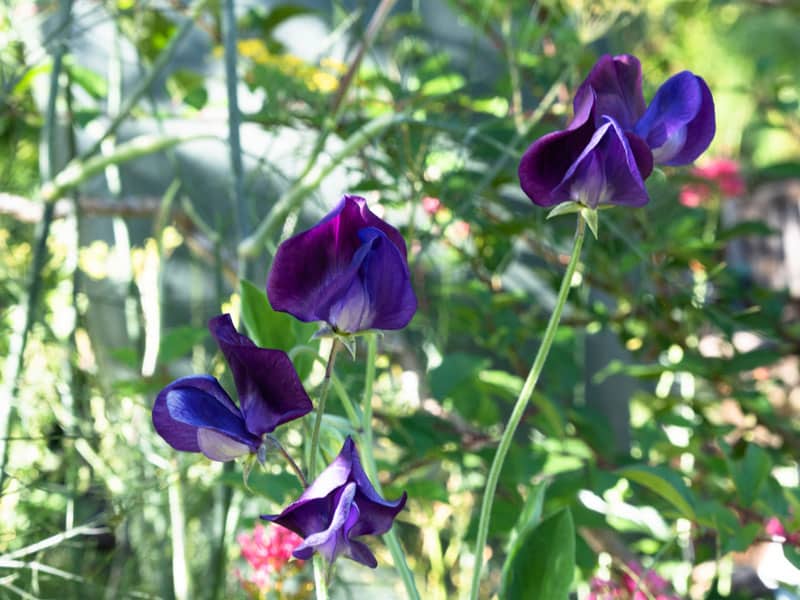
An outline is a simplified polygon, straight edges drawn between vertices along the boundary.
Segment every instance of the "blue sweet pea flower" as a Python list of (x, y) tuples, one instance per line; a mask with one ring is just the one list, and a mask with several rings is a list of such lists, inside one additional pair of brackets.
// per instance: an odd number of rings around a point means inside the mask
[(249, 453), (258, 453), (264, 435), (272, 432), (279, 425), (303, 416), (312, 410), (312, 404), (288, 356), (282, 351), (257, 347), (248, 337), (237, 332), (229, 315), (225, 314), (211, 319), (208, 326), (231, 367), (240, 405), (237, 406), (215, 378), (209, 375), (194, 375), (181, 378), (166, 386), (157, 396), (152, 413), (154, 427), (161, 437), (176, 450), (202, 453), (212, 460), (227, 461)]

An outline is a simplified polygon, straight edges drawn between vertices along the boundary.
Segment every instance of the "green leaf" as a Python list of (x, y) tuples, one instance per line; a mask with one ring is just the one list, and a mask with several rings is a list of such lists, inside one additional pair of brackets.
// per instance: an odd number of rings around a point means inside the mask
[(431, 388), (434, 397), (440, 400), (447, 398), (451, 393), (455, 389), (463, 382), (476, 379), (481, 370), (489, 366), (488, 360), (474, 355), (462, 353), (453, 353), (443, 357), (442, 363), (429, 372)]
[(783, 549), (785, 557), (797, 568), (800, 569), (800, 550), (794, 546), (790, 544), (784, 544)]
[(583, 207), (580, 212), (581, 216), (584, 220), (593, 234), (594, 238), (597, 239), (598, 237), (598, 210), (587, 207)]
[(277, 26), (290, 19), (296, 17), (315, 13), (315, 10), (301, 5), (285, 3), (287, 4), (278, 4), (266, 13), (261, 12), (261, 10), (250, 10), (242, 22), (243, 27), (255, 27), (264, 38), (271, 38), (273, 31)]
[(500, 597), (506, 600), (526, 600), (532, 598), (554, 600), (567, 600), (575, 571), (575, 534), (573, 520), (569, 509), (564, 509), (533, 527), (527, 529), (516, 540), (504, 565)]
[(671, 504), (685, 517), (695, 521), (695, 514), (691, 492), (677, 473), (662, 467), (652, 467), (641, 465), (637, 465), (624, 468), (616, 472), (618, 475), (647, 488)]
[(541, 520), (547, 484), (545, 481), (532, 486), (516, 524), (511, 532), (509, 540), (509, 547), (513, 548), (514, 544), (519, 537), (528, 530), (537, 526)]
[(572, 201), (564, 202), (557, 205), (547, 214), (546, 219), (549, 219), (566, 214), (570, 214), (580, 212), (583, 207), (580, 203)]
[(100, 75), (94, 71), (84, 66), (77, 64), (70, 56), (65, 65), (69, 73), (71, 80), (80, 86), (91, 96), (95, 99), (103, 99), (107, 97), (108, 91), (108, 87), (105, 79)]
[(205, 86), (205, 80), (203, 75), (187, 69), (179, 69), (171, 74), (166, 83), (167, 89), (174, 101), (184, 103), (189, 106), (198, 110), (202, 108), (207, 102), (208, 96)]
[(181, 326), (169, 330), (161, 338), (159, 349), (159, 362), (163, 364), (167, 364), (176, 360), (188, 354), (196, 344), (201, 344), (209, 335), (207, 328), (203, 327)]
[[(288, 352), (298, 345), (309, 345), (317, 349), (319, 341), (310, 339), (318, 327), (312, 323), (302, 323), (289, 314), (273, 310), (264, 291), (247, 280), (241, 280), (240, 289), (242, 308), (242, 319), (250, 336), (256, 344), (262, 347), (278, 349)], [(314, 358), (307, 353), (297, 354), (294, 360), (295, 367), (301, 380), (305, 379), (309, 374), (313, 365)]]
[(420, 93), (424, 96), (435, 96), (451, 94), (461, 88), (467, 83), (464, 77), (458, 74), (452, 73), (439, 76), (428, 81), (422, 86)]
[(743, 221), (729, 228), (724, 229), (717, 234), (717, 241), (727, 241), (731, 239), (744, 236), (765, 236), (774, 235), (778, 232), (762, 221), (756, 221), (751, 220), (747, 221)]
[(729, 455), (727, 461), (730, 474), (736, 486), (737, 492), (744, 507), (750, 507), (758, 497), (767, 481), (772, 467), (772, 463), (768, 454), (764, 449), (754, 443), (748, 443), (743, 457), (739, 460), (735, 460)]

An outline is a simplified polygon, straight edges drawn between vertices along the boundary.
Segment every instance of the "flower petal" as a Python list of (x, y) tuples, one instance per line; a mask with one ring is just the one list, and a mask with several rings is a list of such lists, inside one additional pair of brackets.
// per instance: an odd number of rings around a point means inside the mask
[(284, 351), (257, 347), (248, 337), (237, 332), (229, 314), (224, 314), (209, 320), (209, 327), (232, 371), (247, 429), (252, 434), (259, 437), (274, 430), (278, 425), (303, 416), (314, 408), (300, 380), (292, 363)]
[(237, 441), (226, 435), (210, 429), (200, 427), (197, 431), (197, 439), (200, 450), (204, 455), (213, 460), (224, 462), (229, 461), (246, 454), (251, 451), (250, 446)]
[(358, 520), (359, 512), (358, 507), (353, 503), (356, 493), (356, 483), (349, 483), (339, 494), (331, 520), (326, 529), (307, 535), (302, 544), (294, 550), (293, 555), (298, 558), (306, 560), (312, 556), (314, 550), (318, 551), (329, 563), (334, 561), (338, 554), (342, 553), (347, 542), (345, 535), (345, 527), (349, 524), (351, 529), (353, 523)]
[(362, 245), (355, 254), (350, 267), (331, 283), (325, 296), (320, 302), (318, 312), (323, 319), (339, 331), (350, 333), (371, 329), (399, 329), (405, 327), (416, 312), (417, 302), (410, 281), (410, 275), (405, 258), (382, 231), (373, 227), (368, 227), (357, 232)]
[(377, 560), (366, 544), (358, 540), (351, 539), (347, 545), (345, 555), (353, 560), (373, 569), (377, 567)]
[(374, 227), (382, 231), (405, 258), (406, 254), (405, 241), (396, 229), (379, 218), (369, 210), (364, 199), (357, 196), (344, 196), (337, 207), (314, 227), (283, 242), (278, 249), (267, 281), (267, 292), (272, 307), (276, 310), (290, 313), (302, 321), (324, 320), (324, 315), (319, 314), (318, 307), (326, 292), (327, 286), (338, 276), (347, 270), (362, 243), (357, 232), (366, 227)]
[(169, 414), (174, 420), (189, 426), (211, 429), (228, 436), (241, 443), (247, 445), (254, 451), (258, 448), (261, 439), (247, 432), (242, 414), (234, 414), (214, 397), (203, 390), (193, 387), (175, 387), (167, 392), (165, 400)]
[(600, 57), (576, 93), (575, 102), (575, 111), (578, 115), (578, 104), (590, 89), (593, 93), (595, 101), (595, 126), (601, 126), (604, 115), (610, 117), (619, 123), (623, 130), (631, 129), (645, 112), (645, 102), (643, 97), (641, 64), (637, 58), (631, 55), (605, 56)]
[(158, 394), (152, 412), (152, 418), (155, 429), (174, 449), (182, 451), (200, 452), (197, 439), (197, 427), (175, 419), (170, 414), (167, 404), (167, 396), (173, 390), (183, 388), (197, 390), (209, 396), (233, 415), (240, 415), (239, 411), (217, 380), (209, 375), (182, 377), (167, 386)]
[(607, 116), (605, 122), (594, 134), (589, 143), (567, 172), (562, 181), (553, 191), (554, 197), (566, 197), (596, 209), (599, 204), (617, 204), (633, 206), (645, 205), (649, 199), (636, 159), (628, 138), (617, 123)]
[(294, 551), (296, 558), (309, 559), (315, 549), (331, 562), (341, 553), (372, 568), (378, 564), (369, 548), (354, 538), (362, 535), (385, 533), (391, 526), (393, 520), (406, 503), (406, 494), (394, 502), (384, 501), (369, 481), (363, 469), (353, 440), (348, 436), (339, 455), (297, 500), (278, 515), (262, 515), (262, 519), (277, 523), (304, 537), (305, 542)]
[(548, 134), (534, 142), (523, 155), (518, 170), (521, 188), (536, 205), (547, 207), (572, 199), (561, 189), (558, 194), (554, 192), (562, 181), (567, 172), (592, 138), (595, 125), (588, 119), (574, 129), (569, 129)]
[(671, 77), (660, 87), (645, 113), (635, 127), (635, 132), (648, 143), (658, 164), (676, 166), (691, 163), (710, 145), (715, 133), (715, 119), (713, 98), (707, 85), (703, 79), (688, 71), (684, 71)]
[(356, 500), (361, 512), (361, 517), (351, 532), (352, 537), (363, 535), (380, 535), (389, 530), (398, 513), (404, 508), (407, 498), (405, 491), (397, 501), (389, 501), (381, 497), (368, 478), (364, 470), (354, 443), (348, 435), (341, 454), (348, 453), (351, 466), (350, 479), (356, 482), (358, 491)]

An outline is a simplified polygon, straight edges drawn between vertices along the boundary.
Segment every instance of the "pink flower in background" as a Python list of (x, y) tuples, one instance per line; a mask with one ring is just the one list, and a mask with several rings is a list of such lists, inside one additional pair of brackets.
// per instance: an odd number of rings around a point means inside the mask
[(422, 206), (424, 211), (429, 215), (433, 216), (441, 209), (442, 205), (440, 200), (435, 197), (427, 196), (422, 198)]
[(742, 195), (746, 190), (745, 182), (741, 175), (739, 163), (732, 159), (719, 158), (709, 161), (700, 167), (696, 167), (691, 170), (692, 175), (705, 181), (691, 183), (684, 185), (681, 189), (679, 198), (681, 203), (689, 207), (697, 207), (710, 198), (714, 193), (718, 193), (725, 197), (736, 197)]
[(775, 517), (771, 517), (764, 526), (764, 530), (766, 534), (772, 537), (776, 537), (783, 538), (784, 542), (788, 544), (796, 547), (800, 546), (800, 532), (788, 533), (787, 531), (779, 519)]
[(587, 600), (622, 600), (625, 596), (625, 591), (621, 588), (619, 583), (613, 581), (595, 577), (590, 581), (590, 591)]
[(669, 583), (653, 571), (644, 572), (642, 567), (637, 563), (632, 563), (627, 565), (629, 572), (624, 572), (621, 577), (621, 581), (607, 580), (596, 577), (591, 580), (588, 600), (647, 600), (651, 598), (658, 600), (679, 600), (677, 596), (669, 595)]
[(786, 538), (787, 536), (786, 531), (778, 518), (772, 516), (767, 522), (764, 528), (766, 533), (771, 536), (776, 536)]
[[(302, 543), (302, 538), (282, 526), (274, 525), (267, 528), (257, 522), (252, 533), (242, 533), (237, 536), (237, 541), (240, 547), (241, 555), (253, 569), (247, 578), (240, 572), (236, 573), (246, 590), (254, 588), (264, 591), (274, 584), (274, 579), (280, 579), (280, 575), (292, 558), (292, 553), (296, 547)], [(294, 564), (301, 566), (304, 561), (295, 559)]]
[(637, 577), (633, 577), (630, 573), (623, 573), (622, 578), (623, 583), (626, 588), (631, 594), (632, 600), (648, 600), (649, 597), (654, 597), (658, 600), (679, 600), (678, 596), (673, 596), (666, 593), (669, 588), (668, 582), (653, 571), (649, 570), (643, 573), (642, 567), (637, 563), (632, 563), (627, 566)]

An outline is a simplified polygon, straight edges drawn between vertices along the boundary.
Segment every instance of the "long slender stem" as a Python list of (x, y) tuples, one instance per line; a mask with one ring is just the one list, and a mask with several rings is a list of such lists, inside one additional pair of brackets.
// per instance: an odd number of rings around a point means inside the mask
[(316, 600), (329, 600), (329, 589), (325, 564), (323, 558), (319, 553), (315, 553), (313, 557), (313, 568)]
[[(234, 0), (225, 0), (223, 7), (223, 31), (225, 76), (228, 110), (228, 136), (230, 159), (232, 174), (232, 187), (231, 194), (234, 205), (234, 219), (237, 236), (239, 240), (244, 239), (247, 234), (244, 200), (244, 178), (240, 132), (241, 115), (238, 102), (237, 47), (237, 28)], [(246, 263), (244, 259), (239, 263), (240, 278), (244, 278)]]
[[(373, 452), (372, 413), (372, 393), (375, 374), (375, 366), (377, 350), (377, 342), (375, 333), (370, 333), (366, 335), (367, 351), (362, 417), (361, 454), (364, 460), (365, 469), (376, 490), (382, 495), (382, 487), (378, 479), (377, 469)], [(408, 599), (419, 600), (420, 596), (413, 575), (406, 561), (404, 552), (394, 531), (390, 529), (383, 537), (392, 557), (395, 567), (400, 575), (405, 587)]]
[[(316, 477), (316, 462), (319, 446), (319, 436), (328, 393), (330, 389), (335, 360), (339, 347), (339, 342), (334, 338), (326, 365), (324, 378), (321, 387), (318, 401), (310, 448), (308, 475), (311, 481)], [(313, 566), (316, 600), (329, 600), (329, 583), (323, 558), (316, 552), (313, 558)]]
[(320, 390), (315, 419), (310, 448), (309, 464), (308, 471), (309, 479), (313, 481), (316, 476), (316, 462), (319, 445), (319, 438), (321, 427), (322, 418), (325, 410), (325, 406), (332, 379), (332, 374), (335, 362), (336, 355), (339, 348), (339, 342), (334, 338), (331, 348), (330, 354), (326, 365), (325, 374)]
[(298, 478), (304, 488), (308, 488), (308, 483), (302, 471), (295, 461), (278, 440), (278, 439), (271, 435), (268, 435), (267, 438), (281, 454), (287, 462), (292, 470)]
[(517, 399), (504, 432), (501, 438), (489, 472), (483, 497), (478, 528), (478, 534), (474, 552), (475, 565), (473, 574), (470, 599), (478, 600), (483, 562), (483, 553), (487, 538), (492, 508), (500, 474), (514, 435), (537, 383), (550, 349), (564, 308), (575, 270), (579, 260), (585, 235), (585, 222), (579, 214), (572, 253), (563, 278), (555, 306), (551, 315), (540, 346), (522, 389)]

